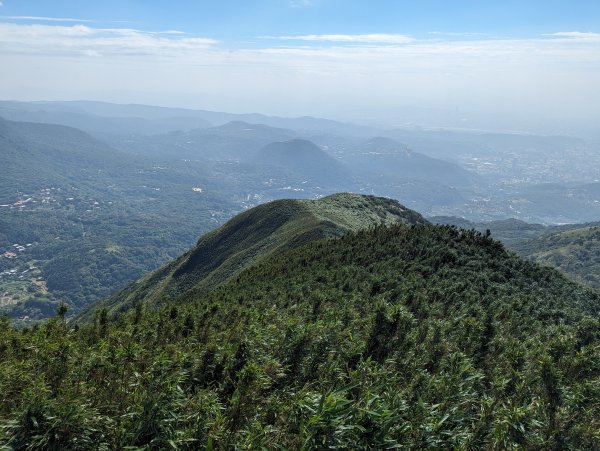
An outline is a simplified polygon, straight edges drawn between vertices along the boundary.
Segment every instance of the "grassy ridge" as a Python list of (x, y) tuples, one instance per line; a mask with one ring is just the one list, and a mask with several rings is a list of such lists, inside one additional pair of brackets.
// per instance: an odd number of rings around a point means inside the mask
[[(281, 200), (262, 205), (238, 215), (218, 229), (202, 237), (195, 247), (174, 261), (138, 281), (100, 304), (109, 309), (112, 313), (126, 310), (143, 300), (149, 303), (157, 303), (176, 298), (188, 292), (201, 293), (220, 285), (246, 268), (265, 258), (322, 238), (339, 236), (347, 232), (384, 224), (390, 224), (398, 222), (421, 223), (426, 222), (419, 214), (405, 208), (395, 201), (383, 198), (345, 193), (330, 196), (317, 200)], [(91, 310), (82, 317), (88, 320), (91, 316)]]

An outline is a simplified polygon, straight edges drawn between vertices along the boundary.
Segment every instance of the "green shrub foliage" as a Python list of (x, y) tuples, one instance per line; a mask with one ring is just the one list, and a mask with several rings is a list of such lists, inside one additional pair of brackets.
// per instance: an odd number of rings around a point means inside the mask
[(59, 316), (33, 329), (15, 330), (6, 319), (0, 325), (0, 442), (9, 449), (381, 449), (401, 447), (423, 449), (597, 449), (600, 439), (600, 362), (599, 296), (596, 292), (568, 280), (554, 270), (522, 260), (485, 235), (448, 226), (398, 224), (316, 241), (252, 266), (221, 287), (202, 295), (185, 295), (157, 309), (138, 307), (115, 317), (100, 310), (92, 323), (76, 328)]

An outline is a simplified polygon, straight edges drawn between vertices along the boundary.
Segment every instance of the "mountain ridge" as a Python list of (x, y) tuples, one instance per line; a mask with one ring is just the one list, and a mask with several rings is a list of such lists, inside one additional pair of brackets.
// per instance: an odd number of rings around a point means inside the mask
[[(184, 448), (385, 449), (391, 447), (417, 449), (595, 449), (598, 438), (600, 358), (599, 292), (570, 281), (553, 269), (525, 261), (485, 234), (450, 226), (377, 222), (376, 226), (328, 239), (312, 240), (281, 253), (273, 253), (209, 292), (190, 293), (155, 307), (146, 301), (123, 313), (99, 309), (90, 322), (73, 327), (61, 310), (56, 318), (25, 332), (12, 329), (5, 319), (0, 330), (0, 393), (6, 393), (0, 419), (6, 426), (0, 433), (0, 444), (23, 449), (33, 443), (42, 448), (69, 449), (89, 443), (89, 448)], [(336, 212), (349, 221), (353, 203), (341, 196)]]
[[(130, 285), (120, 292), (97, 304), (93, 308), (106, 308), (113, 313), (130, 308), (143, 300), (149, 304), (159, 303), (167, 299), (179, 298), (192, 292), (197, 293), (205, 292), (225, 282), (246, 268), (271, 255), (278, 254), (315, 240), (343, 235), (349, 231), (354, 231), (382, 224), (401, 222), (415, 224), (426, 223), (425, 219), (419, 214), (390, 199), (347, 193), (341, 193), (314, 200), (290, 199), (273, 201), (253, 208), (236, 216), (219, 228), (201, 237), (195, 247), (178, 258)], [(90, 319), (91, 308), (81, 317)]]
[[(178, 117), (187, 119), (194, 118), (214, 126), (237, 120), (254, 123), (258, 122), (275, 127), (300, 129), (305, 130), (330, 131), (341, 133), (346, 133), (358, 136), (367, 136), (373, 134), (376, 128), (310, 116), (292, 117), (286, 117), (274, 116), (257, 113), (228, 113), (197, 109), (165, 107), (137, 104), (123, 104), (83, 100), (77, 101), (42, 101), (24, 102), (8, 101), (0, 101), (0, 108), (33, 113), (43, 111), (49, 114), (56, 113), (67, 113), (92, 115), (107, 118), (113, 118), (136, 117), (157, 122), (168, 120)], [(172, 130), (178, 130), (175, 126)]]

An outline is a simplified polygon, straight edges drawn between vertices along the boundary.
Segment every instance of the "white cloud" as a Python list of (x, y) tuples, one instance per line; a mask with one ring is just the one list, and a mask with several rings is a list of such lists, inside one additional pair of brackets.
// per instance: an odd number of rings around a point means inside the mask
[[(63, 22), (71, 22), (84, 23), (91, 22), (93, 21), (88, 19), (68, 18), (45, 17), (43, 16), (0, 16), (0, 20), (19, 20), (32, 21)], [(1, 2), (0, 6), (2, 6)]]
[(600, 41), (600, 33), (588, 32), (571, 31), (567, 32), (559, 32), (546, 34), (543, 36), (547, 36), (561, 38), (565, 38), (575, 40), (598, 41)]
[(431, 31), (426, 34), (438, 36), (459, 37), (467, 38), (472, 37), (477, 37), (481, 38), (486, 37), (490, 38), (491, 37), (488, 33), (474, 32), (447, 32), (435, 31)]
[(135, 55), (176, 56), (193, 53), (217, 44), (216, 40), (207, 38), (183, 37), (184, 33), (173, 30), (162, 32), (148, 32), (127, 28), (95, 28), (81, 24), (68, 26), (33, 24), (23, 25), (8, 23), (0, 23), (0, 53), (27, 54), (76, 56), (85, 55), (100, 55), (131, 56)]
[(301, 41), (324, 42), (372, 44), (403, 44), (414, 41), (414, 39), (408, 36), (399, 34), (312, 34), (310, 35), (301, 35), (275, 36), (269, 38), (290, 41)]

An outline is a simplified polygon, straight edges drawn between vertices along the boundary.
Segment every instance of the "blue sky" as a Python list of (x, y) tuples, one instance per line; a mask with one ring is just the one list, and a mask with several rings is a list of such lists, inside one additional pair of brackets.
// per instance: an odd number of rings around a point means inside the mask
[(101, 2), (54, 0), (0, 0), (0, 98), (21, 100), (52, 99), (85, 99), (156, 104), (241, 112), (251, 111), (282, 115), (317, 115), (366, 122), (391, 124), (409, 120), (411, 112), (436, 111), (442, 115), (449, 111), (466, 118), (484, 114), (495, 117), (525, 118), (541, 124), (591, 123), (600, 121), (600, 0), (413, 1), (339, 0), (152, 1), (106, 0)]
[(529, 0), (475, 1), (423, 0), (416, 1), (388, 0), (217, 0), (155, 1), (105, 0), (100, 2), (64, 0), (4, 0), (1, 15), (86, 19), (99, 26), (112, 26), (119, 24), (152, 31), (178, 30), (195, 35), (215, 38), (230, 46), (243, 45), (259, 36), (285, 34), (344, 34), (397, 33), (424, 37), (433, 32), (462, 33), (479, 33), (507, 37), (529, 37), (545, 33), (564, 31), (598, 31), (600, 14), (600, 2), (593, 0)]

